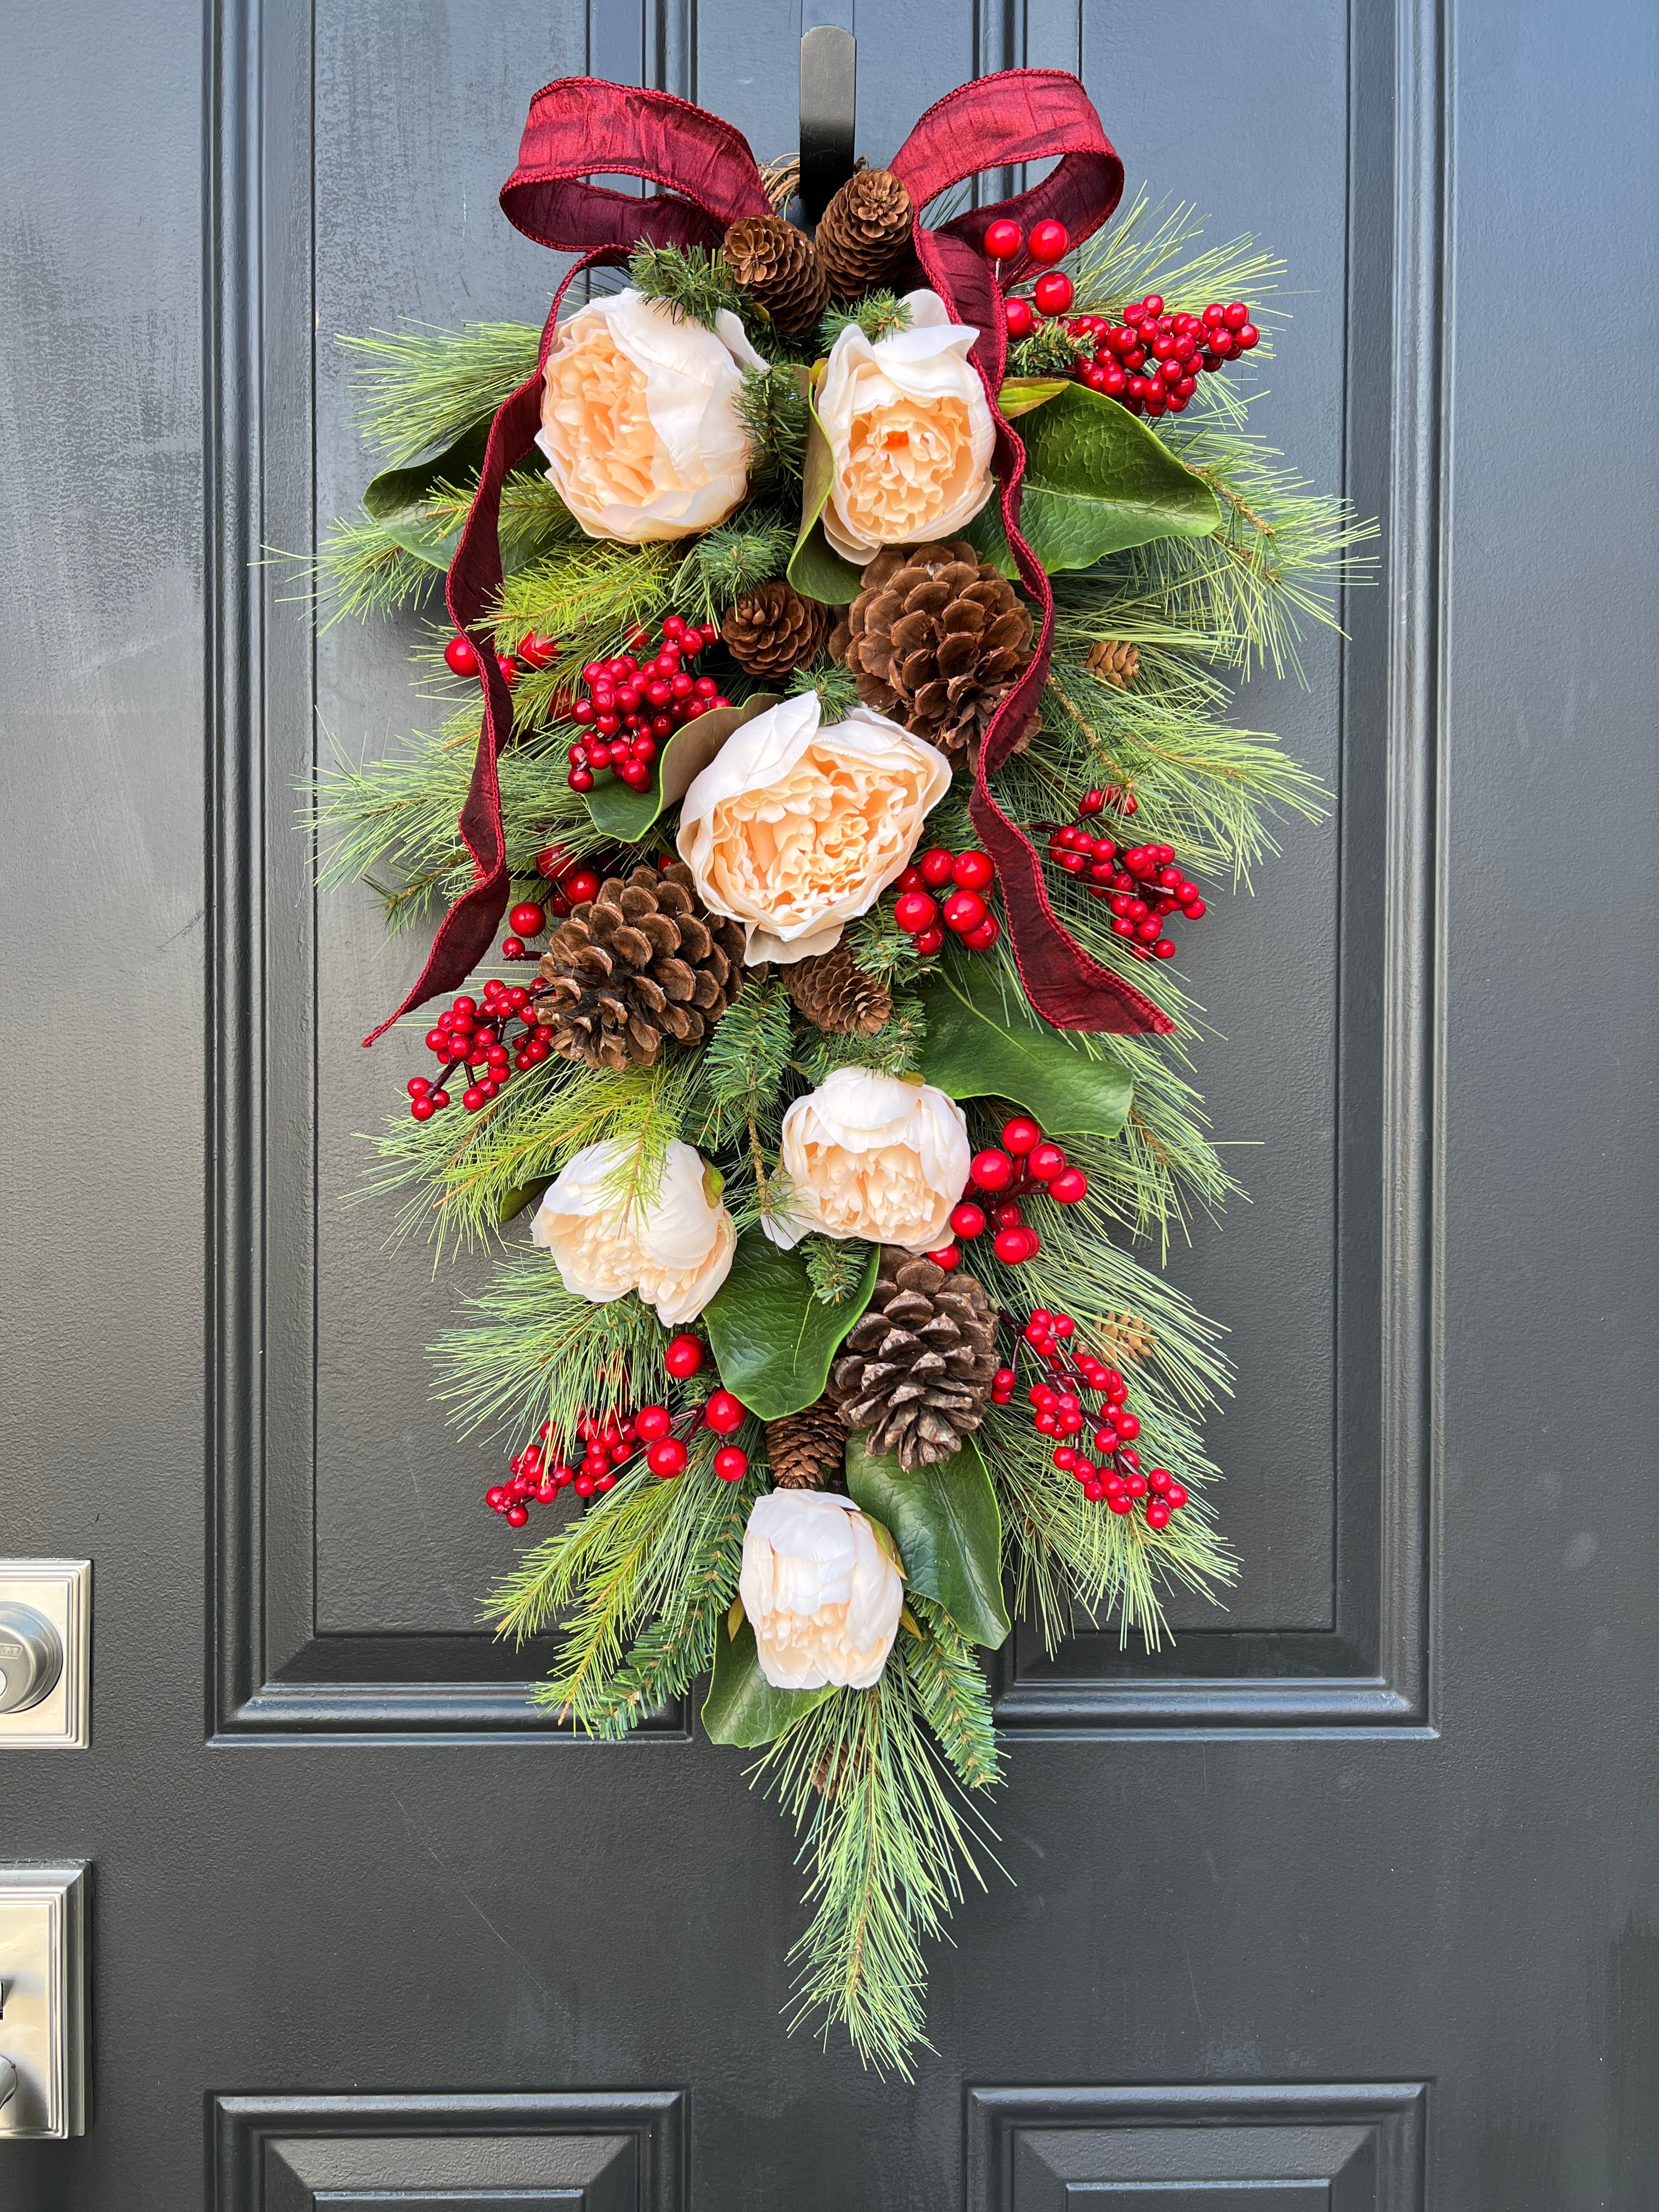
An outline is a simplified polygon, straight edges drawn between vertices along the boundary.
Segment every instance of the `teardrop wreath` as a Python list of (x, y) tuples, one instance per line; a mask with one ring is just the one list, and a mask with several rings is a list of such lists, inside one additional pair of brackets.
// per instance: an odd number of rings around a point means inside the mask
[[(1171, 1587), (1213, 1593), (1232, 1577), (1200, 1422), (1230, 1376), (1212, 1325), (1132, 1251), (1232, 1192), (1186, 1070), (1192, 1011), (1173, 963), (1210, 926), (1205, 884), (1246, 878), (1284, 816), (1321, 817), (1320, 787), (1267, 736), (1228, 726), (1231, 682), (1263, 665), (1295, 674), (1303, 626), (1326, 623), (1372, 528), (1281, 466), (1248, 425), (1279, 264), (1245, 240), (1202, 249), (1188, 214), (1118, 207), (1123, 169), (1076, 78), (1018, 70), (963, 86), (928, 112), (887, 169), (855, 172), (811, 234), (787, 218), (789, 167), (763, 172), (730, 125), (671, 96), (572, 79), (536, 94), (502, 209), (528, 238), (576, 257), (543, 331), (501, 323), (357, 338), (368, 431), (389, 463), (321, 550), (318, 580), (343, 612), (423, 606), (444, 572), (451, 629), (428, 629), (416, 663), (456, 697), (441, 732), (319, 784), (324, 883), (370, 880), (398, 925), (451, 902), (401, 1015), (422, 1014), (429, 1060), (379, 1146), (378, 1182), (446, 1245), (483, 1237), (508, 1247), (495, 1277), (436, 1348), (441, 1397), (511, 1449), (487, 1505), (514, 1532), (548, 1518), (489, 1601), (502, 1635), (558, 1638), (538, 1700), (557, 1722), (612, 1740), (701, 1682), (706, 1735), (746, 1749), (800, 1832), (811, 1922), (796, 1947), (793, 2019), (843, 2024), (866, 2062), (906, 2074), (926, 2032), (924, 1952), (994, 1839), (980, 1809), (1001, 1762), (983, 1661), (1024, 1620), (1052, 1651), (1079, 1613), (1158, 1643)], [(940, 213), (978, 170), (1058, 156), (1045, 181), (1001, 205)], [(592, 185), (590, 173), (644, 178), (642, 198)]]

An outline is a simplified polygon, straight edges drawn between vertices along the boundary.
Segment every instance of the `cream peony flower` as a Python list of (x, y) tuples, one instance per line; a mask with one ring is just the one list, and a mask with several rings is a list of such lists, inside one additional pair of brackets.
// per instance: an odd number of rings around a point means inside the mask
[(620, 1215), (612, 1184), (628, 1149), (619, 1142), (596, 1143), (576, 1153), (543, 1196), (532, 1228), (534, 1243), (551, 1252), (565, 1288), (595, 1303), (609, 1303), (635, 1289), (666, 1327), (680, 1327), (700, 1313), (730, 1273), (736, 1242), (735, 1224), (718, 1195), (710, 1194), (706, 1164), (691, 1146), (672, 1141), (655, 1200), (624, 1218)]
[(748, 961), (789, 963), (833, 948), (845, 923), (870, 908), (908, 865), (928, 811), (950, 787), (951, 766), (940, 751), (866, 708), (856, 708), (842, 723), (820, 730), (820, 702), (808, 693), (784, 701), (738, 729), (684, 796), (678, 844), (707, 906), (746, 927)]
[(636, 543), (685, 537), (720, 524), (745, 495), (750, 444), (735, 405), (743, 368), (764, 367), (733, 314), (722, 310), (714, 332), (691, 320), (676, 320), (666, 306), (629, 289), (592, 301), (559, 326), (544, 368), (541, 428), (537, 438), (562, 500), (590, 537)]
[(830, 1684), (866, 1689), (878, 1680), (895, 1637), (903, 1602), (902, 1578), (876, 1539), (870, 1522), (846, 1498), (820, 1491), (776, 1490), (756, 1501), (744, 1540), (738, 1595), (755, 1633), (759, 1665), (767, 1682), (780, 1689), (813, 1689)]
[(780, 1163), (789, 1181), (790, 1212), (785, 1223), (766, 1216), (762, 1225), (771, 1240), (787, 1249), (811, 1230), (837, 1239), (860, 1238), (924, 1253), (950, 1243), (949, 1218), (967, 1182), (972, 1155), (964, 1115), (945, 1092), (925, 1084), (844, 1066), (833, 1072), (818, 1089), (793, 1103), (784, 1116)]
[(943, 302), (930, 290), (907, 295), (912, 326), (872, 342), (855, 324), (842, 331), (830, 356), (816, 410), (832, 452), (836, 474), (823, 519), (829, 542), (842, 555), (862, 566), (883, 546), (945, 539), (957, 532), (984, 504), (991, 491), (994, 425), (981, 380), (968, 357), (977, 331), (950, 322)]

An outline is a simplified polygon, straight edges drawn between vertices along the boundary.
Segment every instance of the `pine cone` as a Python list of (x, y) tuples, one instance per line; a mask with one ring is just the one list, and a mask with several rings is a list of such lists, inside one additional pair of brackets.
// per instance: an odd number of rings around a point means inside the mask
[(826, 1397), (797, 1413), (767, 1423), (768, 1460), (775, 1484), (780, 1487), (823, 1488), (844, 1465), (847, 1430), (837, 1407)]
[(1139, 1316), (1109, 1310), (1100, 1330), (1116, 1357), (1131, 1364), (1136, 1364), (1148, 1357), (1154, 1346), (1155, 1338), (1148, 1322)]
[(637, 866), (628, 878), (606, 878), (594, 901), (580, 902), (556, 928), (539, 967), (552, 988), (537, 998), (539, 1018), (554, 1030), (553, 1050), (567, 1059), (611, 1070), (655, 1063), (665, 1038), (686, 1043), (700, 1042), (742, 988), (744, 937), (738, 924), (706, 913), (693, 890), (690, 868), (678, 860), (660, 873), (650, 866)]
[(892, 1014), (893, 1002), (891, 990), (859, 968), (843, 945), (838, 945), (827, 954), (809, 957), (784, 967), (782, 971), (788, 994), (797, 1010), (825, 1033), (871, 1036), (884, 1027)]
[(1101, 640), (1092, 646), (1087, 659), (1087, 669), (1102, 683), (1121, 690), (1127, 690), (1133, 682), (1139, 668), (1139, 654), (1138, 647), (1131, 642)]
[(829, 610), (819, 603), (802, 597), (785, 580), (766, 581), (745, 594), (729, 609), (721, 624), (721, 636), (732, 657), (748, 674), (762, 679), (778, 679), (816, 658), (824, 644), (830, 625)]
[(996, 1316), (978, 1279), (893, 1247), (884, 1247), (872, 1302), (850, 1333), (830, 1376), (830, 1390), (848, 1428), (869, 1431), (869, 1449), (882, 1457), (895, 1453), (907, 1472), (951, 1456), (981, 1420), (996, 1367)]
[(912, 234), (912, 205), (906, 187), (890, 171), (860, 169), (840, 187), (826, 207), (816, 230), (816, 248), (833, 297), (850, 301), (884, 284), (902, 254)]
[(737, 283), (765, 310), (777, 329), (787, 335), (805, 333), (821, 318), (828, 299), (828, 282), (811, 240), (779, 215), (742, 217), (726, 231), (724, 253)]
[(975, 750), (983, 731), (1031, 658), (1032, 618), (1009, 584), (965, 542), (885, 549), (864, 569), (860, 591), (830, 639), (830, 653), (854, 672), (860, 701), (948, 753), (956, 763)]

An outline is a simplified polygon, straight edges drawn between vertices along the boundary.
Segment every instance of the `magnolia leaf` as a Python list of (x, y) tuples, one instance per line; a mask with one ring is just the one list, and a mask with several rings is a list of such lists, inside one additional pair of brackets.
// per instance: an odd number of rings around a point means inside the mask
[(1117, 1058), (1092, 1053), (1077, 1033), (1052, 1028), (1023, 1002), (1005, 999), (981, 985), (971, 998), (958, 976), (937, 967), (913, 986), (926, 1009), (927, 1033), (921, 1063), (927, 1080), (957, 1100), (992, 1096), (1010, 1100), (1030, 1112), (1048, 1134), (1089, 1133), (1109, 1139), (1119, 1134), (1128, 1115), (1133, 1085), (1126, 1066)]
[(743, 1601), (740, 1595), (733, 1600), (726, 1618), (726, 1630), (728, 1638), (735, 1638), (746, 1617)]
[[(465, 518), (441, 524), (428, 513), (430, 501), (440, 486), (462, 490), (476, 481), (483, 462), (490, 427), (490, 417), (474, 424), (435, 456), (410, 465), (382, 471), (371, 481), (362, 497), (365, 511), (404, 550), (438, 569), (447, 571), (462, 533)], [(532, 543), (503, 549), (504, 567), (508, 569), (525, 564), (540, 548)], [(519, 466), (538, 465), (538, 456)]]
[(503, 1192), (498, 1203), (498, 1224), (504, 1226), (537, 1204), (554, 1179), (551, 1175), (531, 1179), (522, 1185), (510, 1188)]
[[(1035, 412), (1021, 431), (1028, 456), (1019, 514), (1019, 530), (1047, 572), (1090, 568), (1109, 554), (1170, 535), (1210, 535), (1222, 521), (1215, 495), (1202, 479), (1179, 462), (1147, 425), (1115, 400), (1069, 380), (1062, 390)], [(969, 524), (966, 532), (984, 558), (1010, 577), (1018, 573), (994, 501)]]
[(822, 1396), (834, 1353), (869, 1303), (877, 1279), (878, 1251), (872, 1246), (859, 1284), (849, 1297), (833, 1307), (815, 1297), (800, 1249), (784, 1252), (770, 1243), (757, 1223), (741, 1231), (729, 1276), (702, 1312), (722, 1381), (757, 1418), (769, 1421), (800, 1411)]
[(832, 450), (808, 393), (809, 421), (804, 465), (801, 525), (787, 573), (788, 582), (804, 596), (831, 606), (849, 604), (860, 589), (861, 570), (836, 553), (824, 533), (821, 519), (833, 485), (835, 471)]
[(591, 819), (597, 831), (619, 842), (632, 843), (643, 838), (664, 811), (681, 799), (697, 775), (712, 762), (732, 733), (744, 723), (779, 702), (777, 694), (757, 692), (738, 707), (717, 709), (682, 725), (666, 742), (659, 757), (655, 783), (636, 792), (614, 775), (584, 795)]
[(1002, 1595), (1000, 1562), (1001, 1524), (995, 1493), (975, 1442), (969, 1437), (950, 1459), (907, 1473), (895, 1456), (872, 1456), (865, 1436), (856, 1432), (848, 1437), (846, 1462), (848, 1493), (866, 1515), (890, 1530), (897, 1541), (910, 1593), (935, 1599), (966, 1638), (991, 1650), (1001, 1645), (1011, 1629)]
[(769, 1683), (761, 1671), (752, 1625), (742, 1619), (734, 1632), (729, 1620), (717, 1627), (713, 1675), (702, 1711), (704, 1730), (712, 1742), (750, 1748), (769, 1742), (801, 1716), (834, 1693), (834, 1685), (811, 1691), (779, 1690)]
[(1005, 419), (1011, 420), (1041, 407), (1069, 388), (1070, 379), (1011, 378), (1003, 382), (998, 395), (998, 409)]

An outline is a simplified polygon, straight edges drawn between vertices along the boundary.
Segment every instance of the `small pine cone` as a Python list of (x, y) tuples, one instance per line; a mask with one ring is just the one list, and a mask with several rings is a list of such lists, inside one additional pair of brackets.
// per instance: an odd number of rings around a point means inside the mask
[(1100, 1330), (1116, 1357), (1132, 1364), (1137, 1364), (1151, 1355), (1156, 1340), (1149, 1324), (1139, 1316), (1109, 1310)]
[(914, 213), (908, 191), (899, 179), (886, 170), (860, 169), (840, 187), (824, 210), (816, 232), (816, 247), (833, 297), (850, 301), (884, 285), (910, 241)]
[(1102, 683), (1121, 690), (1127, 690), (1133, 682), (1139, 669), (1139, 655), (1138, 647), (1131, 642), (1101, 640), (1091, 648), (1086, 665), (1091, 673)]
[(984, 730), (1030, 659), (1033, 628), (1030, 614), (1007, 581), (964, 541), (884, 550), (863, 571), (860, 591), (830, 639), (830, 652), (854, 673), (860, 701), (945, 751), (957, 764), (975, 753)]
[(890, 989), (858, 967), (845, 946), (838, 945), (828, 953), (807, 957), (784, 967), (782, 973), (791, 1000), (804, 1016), (825, 1033), (872, 1036), (885, 1026), (892, 1013), (893, 1000)]
[(768, 1460), (775, 1483), (779, 1487), (823, 1488), (844, 1466), (847, 1431), (837, 1407), (826, 1397), (798, 1413), (767, 1423)]
[(802, 597), (785, 580), (766, 581), (745, 594), (729, 609), (721, 624), (721, 636), (732, 657), (747, 673), (759, 679), (777, 679), (815, 659), (823, 647), (830, 627), (829, 611), (819, 603)]
[(665, 1039), (688, 1044), (701, 1041), (743, 987), (744, 934), (738, 924), (706, 912), (695, 895), (690, 867), (678, 860), (660, 873), (650, 866), (637, 866), (628, 878), (608, 878), (594, 900), (580, 902), (555, 930), (539, 969), (552, 988), (537, 997), (538, 1017), (554, 1030), (553, 1050), (566, 1059), (614, 1071), (655, 1063)]
[(948, 1273), (928, 1259), (884, 1246), (877, 1286), (869, 1307), (850, 1333), (830, 1376), (830, 1390), (848, 1428), (869, 1431), (869, 1449), (880, 1457), (896, 1454), (907, 1472), (948, 1458), (981, 1421), (996, 1368), (996, 1314), (981, 1284), (959, 1270)]
[(738, 284), (764, 309), (777, 329), (788, 336), (810, 331), (822, 315), (828, 301), (828, 281), (811, 240), (780, 215), (742, 217), (726, 231), (724, 254)]

